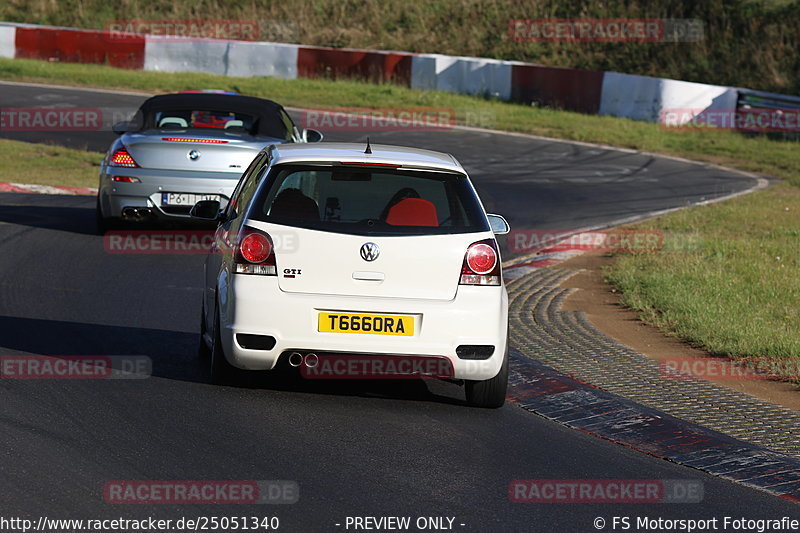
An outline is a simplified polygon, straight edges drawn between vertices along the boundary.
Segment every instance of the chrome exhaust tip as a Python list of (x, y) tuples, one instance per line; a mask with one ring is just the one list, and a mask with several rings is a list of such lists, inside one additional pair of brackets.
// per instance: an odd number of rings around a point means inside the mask
[(317, 366), (319, 362), (319, 359), (317, 355), (313, 353), (310, 353), (305, 356), (304, 360), (306, 367), (311, 368), (313, 368)]
[(298, 352), (294, 352), (290, 354), (288, 361), (291, 367), (299, 367), (303, 363), (304, 359), (302, 355)]
[(136, 209), (133, 207), (124, 207), (122, 210), (122, 218), (128, 220), (134, 220), (136, 217)]
[(122, 218), (129, 221), (142, 221), (147, 219), (151, 216), (152, 212), (150, 208), (146, 207), (137, 207), (130, 206), (122, 208)]

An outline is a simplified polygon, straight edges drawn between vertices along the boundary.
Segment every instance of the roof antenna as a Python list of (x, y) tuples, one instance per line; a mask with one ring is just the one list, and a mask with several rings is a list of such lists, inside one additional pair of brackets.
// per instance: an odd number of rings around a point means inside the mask
[(369, 137), (367, 137), (367, 143), (366, 148), (364, 152), (366, 154), (372, 154), (371, 145), (370, 147)]

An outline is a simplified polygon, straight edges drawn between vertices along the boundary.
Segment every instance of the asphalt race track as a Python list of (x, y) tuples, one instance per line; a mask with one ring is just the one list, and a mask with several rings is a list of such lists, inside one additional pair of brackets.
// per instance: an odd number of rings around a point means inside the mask
[[(0, 193), (0, 354), (150, 356), (154, 377), (140, 380), (0, 380), (0, 515), (34, 518), (172, 518), (206, 516), (278, 516), (284, 532), (344, 531), (347, 516), (453, 516), (454, 530), (466, 532), (590, 532), (596, 517), (603, 517), (610, 531), (612, 516), (697, 519), (730, 516), (758, 519), (797, 516), (798, 505), (574, 431), (509, 405), (497, 411), (466, 408), (460, 387), (443, 382), (365, 383), (308, 382), (288, 388), (260, 377), (239, 388), (208, 386), (206, 372), (196, 355), (202, 275), (202, 255), (109, 255), (94, 230), (94, 198)], [(504, 213), (516, 227), (575, 228), (679, 206), (748, 188), (756, 181), (714, 169), (632, 153), (474, 131), (369, 133), (372, 141), (414, 145), (453, 152), (470, 172), (490, 210)], [(110, 480), (294, 480), (300, 485), (300, 501), (291, 505), (201, 506), (195, 505), (110, 505), (103, 501), (103, 486)], [(508, 484), (515, 479), (608, 479), (700, 480), (704, 485), (704, 502), (691, 504), (514, 504), (508, 498)], [(134, 108), (142, 97), (80, 91), (0, 85), (1, 106), (72, 105)], [(105, 150), (111, 135), (107, 133), (52, 134), (3, 132), (3, 136)], [(364, 139), (365, 133), (328, 133), (328, 140)]]
[[(504, 214), (514, 229), (552, 229), (565, 230), (606, 225), (620, 220), (712, 199), (751, 188), (757, 183), (755, 179), (706, 165), (696, 164), (625, 151), (511, 135), (500, 135), (484, 131), (456, 129), (450, 131), (325, 131), (325, 141), (364, 141), (368, 136), (372, 142), (420, 147), (452, 153), (468, 171), (480, 194), (487, 211)], [(49, 107), (77, 107), (99, 110), (106, 126), (131, 116), (146, 96), (0, 84), (0, 106), (10, 108)], [(102, 152), (107, 150), (113, 135), (107, 128), (103, 131), (42, 132), (0, 131), (0, 137), (37, 142), (46, 142)]]

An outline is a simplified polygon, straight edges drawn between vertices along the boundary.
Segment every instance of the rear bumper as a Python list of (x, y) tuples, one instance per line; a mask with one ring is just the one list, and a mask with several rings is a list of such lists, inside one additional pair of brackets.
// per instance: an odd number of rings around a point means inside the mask
[[(98, 193), (103, 218), (121, 217), (123, 208), (128, 207), (149, 207), (158, 218), (169, 219), (187, 219), (189, 206), (184, 209), (170, 209), (161, 205), (161, 193), (213, 194), (221, 196), (223, 207), (227, 202), (241, 177), (240, 173), (215, 172), (203, 173), (184, 171), (171, 171), (106, 167), (101, 174)], [(112, 176), (128, 176), (140, 179), (139, 183), (112, 182)]]
[[(268, 370), (274, 368), (282, 352), (288, 351), (376, 355), (445, 357), (449, 359), (456, 379), (483, 380), (493, 378), (499, 371), (506, 351), (508, 315), (508, 300), (505, 287), (459, 286), (456, 297), (450, 301), (387, 298), (372, 298), (286, 293), (279, 290), (277, 277), (246, 275), (233, 275), (228, 293), (232, 296), (228, 301), (221, 301), (221, 337), (226, 357), (234, 367), (252, 370)], [(331, 310), (366, 313), (415, 315), (415, 335), (409, 337), (356, 333), (327, 333), (318, 331), (318, 312)], [(271, 350), (255, 350), (243, 348), (236, 340), (239, 334), (273, 336), (276, 342)], [(490, 345), (496, 347), (491, 356), (482, 360), (460, 359), (455, 351), (459, 345)]]

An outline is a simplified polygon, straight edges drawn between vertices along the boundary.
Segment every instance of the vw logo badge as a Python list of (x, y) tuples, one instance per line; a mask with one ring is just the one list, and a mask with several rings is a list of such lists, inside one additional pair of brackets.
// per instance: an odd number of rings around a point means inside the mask
[(362, 259), (366, 261), (371, 262), (377, 259), (380, 254), (380, 250), (378, 245), (371, 242), (369, 242), (362, 245), (360, 249), (360, 255)]
[(188, 158), (193, 161), (199, 159), (200, 155), (201, 155), (199, 151), (195, 150), (191, 150), (188, 154)]

